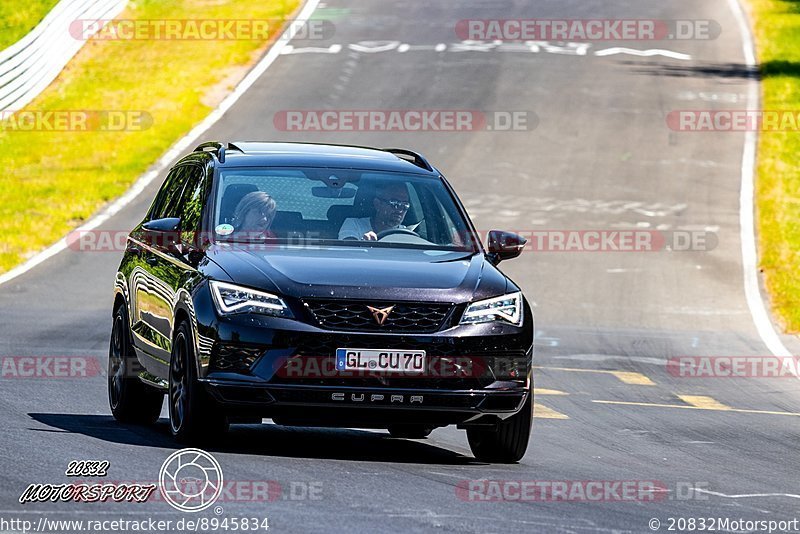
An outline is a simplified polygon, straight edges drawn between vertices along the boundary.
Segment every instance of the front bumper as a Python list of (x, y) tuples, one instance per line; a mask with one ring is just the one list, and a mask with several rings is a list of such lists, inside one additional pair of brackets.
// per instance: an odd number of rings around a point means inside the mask
[[(531, 320), (519, 327), (496, 323), (456, 326), (432, 334), (338, 332), (322, 329), (302, 321), (259, 316), (209, 317), (208, 323), (200, 312), (198, 318), (199, 333), (213, 342), (204, 359), (200, 360), (200, 381), (229, 415), (268, 417), (282, 424), (307, 424), (311, 426), (337, 426), (384, 427), (390, 424), (408, 423), (438, 425), (483, 423), (501, 420), (519, 411), (532, 390), (533, 325)], [(401, 350), (424, 350), (432, 367), (421, 375), (410, 375), (340, 372), (335, 369), (335, 349), (350, 347)]]
[(530, 393), (529, 387), (506, 383), (507, 389), (459, 390), (291, 385), (249, 384), (240, 381), (214, 377), (202, 380), (206, 388), (228, 414), (267, 417), (283, 424), (318, 426), (355, 426), (384, 428), (390, 424), (423, 424), (437, 426), (456, 424), (487, 424), (501, 420), (519, 411)]

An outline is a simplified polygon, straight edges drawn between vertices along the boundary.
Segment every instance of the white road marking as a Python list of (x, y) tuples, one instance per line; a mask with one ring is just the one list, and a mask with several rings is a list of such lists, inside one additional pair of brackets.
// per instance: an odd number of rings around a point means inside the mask
[[(756, 146), (756, 134), (752, 131), (746, 131), (741, 165), (740, 214), (740, 235), (742, 250), (743, 272), (746, 301), (759, 335), (772, 354), (778, 357), (791, 357), (791, 354), (781, 341), (773, 326), (760, 293), (757, 266), (757, 252), (755, 238), (754, 215), (754, 181)], [(756, 59), (754, 45), (747, 20), (738, 0), (727, 0), (737, 21), (743, 42), (742, 46), (746, 65), (750, 68), (756, 68)], [(751, 80), (748, 86), (748, 109), (758, 109), (759, 105), (758, 87), (756, 82)]]
[(708, 308), (703, 308), (687, 306), (674, 306), (672, 307), (660, 307), (658, 308), (662, 313), (680, 315), (714, 316), (721, 316), (742, 315), (748, 313), (742, 309), (730, 309)]
[(787, 493), (764, 493), (742, 494), (735, 494), (731, 495), (698, 488), (694, 488), (694, 491), (700, 493), (705, 493), (711, 495), (732, 499), (766, 497), (784, 497), (800, 499), (800, 495)]
[[(493, 215), (502, 209), (514, 209), (529, 214), (533, 212), (609, 214), (616, 215), (630, 213), (648, 217), (663, 217), (679, 215), (689, 207), (687, 203), (679, 203), (670, 205), (658, 202), (654, 203), (626, 200), (607, 200), (578, 198), (562, 199), (547, 197), (526, 198), (518, 196), (493, 193), (480, 193), (466, 192), (462, 195), (471, 217), (486, 214)], [(639, 227), (644, 227), (641, 221), (635, 224)], [(535, 213), (541, 217), (542, 213)]]
[[(309, 18), (316, 8), (320, 0), (308, 0), (298, 15), (294, 24), (290, 24), (286, 31), (277, 39), (264, 57), (242, 80), (232, 92), (207, 117), (167, 150), (156, 163), (153, 169), (144, 174), (120, 197), (99, 214), (80, 226), (71, 231), (76, 232), (84, 232), (96, 228), (118, 213), (129, 204), (177, 157), (183, 154), (204, 133), (222, 117), (260, 77), (278, 57), (291, 39)], [(23, 263), (0, 276), (0, 285), (5, 283), (23, 274), (66, 249), (67, 241), (66, 236)]]
[(656, 162), (656, 164), (660, 166), (665, 165), (670, 165), (676, 163), (684, 164), (697, 165), (703, 168), (714, 168), (719, 166), (720, 164), (713, 160), (699, 160), (688, 158), (679, 158), (677, 159), (663, 159)]
[[(322, 53), (338, 53), (346, 47), (353, 51), (372, 54), (386, 52), (406, 53), (415, 51), (458, 52), (480, 52), (484, 53), (496, 51), (501, 52), (542, 53), (576, 56), (587, 56), (592, 45), (588, 43), (577, 42), (553, 43), (546, 41), (528, 41), (524, 43), (505, 43), (501, 41), (484, 41), (466, 40), (449, 44), (441, 43), (434, 45), (417, 45), (395, 41), (363, 41), (343, 45), (337, 44), (328, 48), (322, 47), (286, 47), (282, 54)], [(594, 51), (594, 56), (601, 57), (622, 54), (626, 54), (641, 57), (663, 56), (685, 61), (692, 59), (690, 55), (669, 50), (659, 49), (653, 49), (641, 50), (617, 47)]]
[(347, 47), (351, 50), (363, 53), (379, 53), (398, 49), (401, 43), (398, 41), (363, 41), (358, 43), (348, 44)]
[(678, 100), (691, 101), (698, 100), (708, 102), (719, 102), (735, 104), (745, 100), (747, 95), (741, 93), (717, 92), (706, 92), (682, 91), (677, 94)]
[(607, 56), (619, 54), (625, 54), (643, 57), (649, 57), (659, 55), (675, 59), (687, 61), (692, 59), (691, 55), (662, 49), (657, 49), (639, 50), (622, 47), (614, 47), (609, 49), (599, 50), (593, 53), (597, 56)]
[(554, 360), (584, 361), (597, 362), (613, 361), (628, 362), (634, 362), (653, 365), (666, 366), (669, 360), (668, 358), (638, 357), (634, 356), (618, 355), (592, 354), (576, 354), (564, 356), (554, 356)]
[(718, 225), (707, 225), (696, 224), (692, 225), (679, 225), (675, 228), (678, 230), (681, 230), (697, 232), (710, 232), (715, 233), (719, 232), (720, 228)]
[(559, 346), (560, 339), (557, 337), (552, 337), (546, 336), (545, 331), (537, 331), (534, 338), (535, 344), (541, 346), (546, 346), (555, 347)]
[(314, 53), (337, 54), (341, 52), (342, 46), (338, 44), (335, 44), (328, 47), (308, 47), (296, 48), (291, 45), (286, 45), (281, 51), (281, 55), (295, 54), (310, 53)]

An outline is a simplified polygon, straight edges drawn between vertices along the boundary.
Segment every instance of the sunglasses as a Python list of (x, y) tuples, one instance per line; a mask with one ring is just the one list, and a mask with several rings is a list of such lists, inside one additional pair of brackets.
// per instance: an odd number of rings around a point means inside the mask
[(408, 210), (410, 207), (410, 202), (393, 199), (386, 199), (378, 197), (379, 200), (387, 204), (396, 210)]

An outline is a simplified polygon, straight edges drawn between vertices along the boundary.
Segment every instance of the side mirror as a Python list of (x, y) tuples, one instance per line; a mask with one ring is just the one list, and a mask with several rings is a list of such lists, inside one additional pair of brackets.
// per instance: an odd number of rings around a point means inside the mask
[(150, 244), (163, 249), (172, 250), (181, 242), (180, 229), (181, 218), (163, 218), (149, 221), (143, 224), (142, 227), (146, 232), (145, 240)]
[(179, 218), (163, 218), (161, 219), (155, 219), (144, 223), (142, 227), (149, 232), (166, 233), (179, 232), (181, 219)]
[(520, 255), (527, 241), (525, 238), (514, 233), (496, 230), (491, 230), (488, 236), (488, 256), (490, 261), (495, 265), (504, 260), (512, 259)]

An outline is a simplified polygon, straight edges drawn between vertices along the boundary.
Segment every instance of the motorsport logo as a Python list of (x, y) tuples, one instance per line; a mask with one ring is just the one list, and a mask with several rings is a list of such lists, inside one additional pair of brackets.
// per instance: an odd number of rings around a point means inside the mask
[[(57, 483), (32, 483), (24, 490), (18, 499), (19, 504), (47, 502), (81, 502), (85, 503), (108, 502), (134, 502), (141, 503), (146, 502), (157, 488), (156, 484), (148, 483), (113, 483), (103, 479), (95, 483), (81, 482)], [(64, 475), (71, 477), (87, 475), (106, 477), (110, 465), (110, 461), (84, 460), (84, 461), (70, 461)]]
[(159, 486), (161, 494), (169, 505), (178, 510), (185, 512), (198, 512), (204, 510), (214, 504), (221, 495), (223, 487), (223, 474), (219, 463), (212, 455), (202, 450), (194, 448), (187, 448), (175, 452), (168, 457), (162, 465), (159, 474)]

